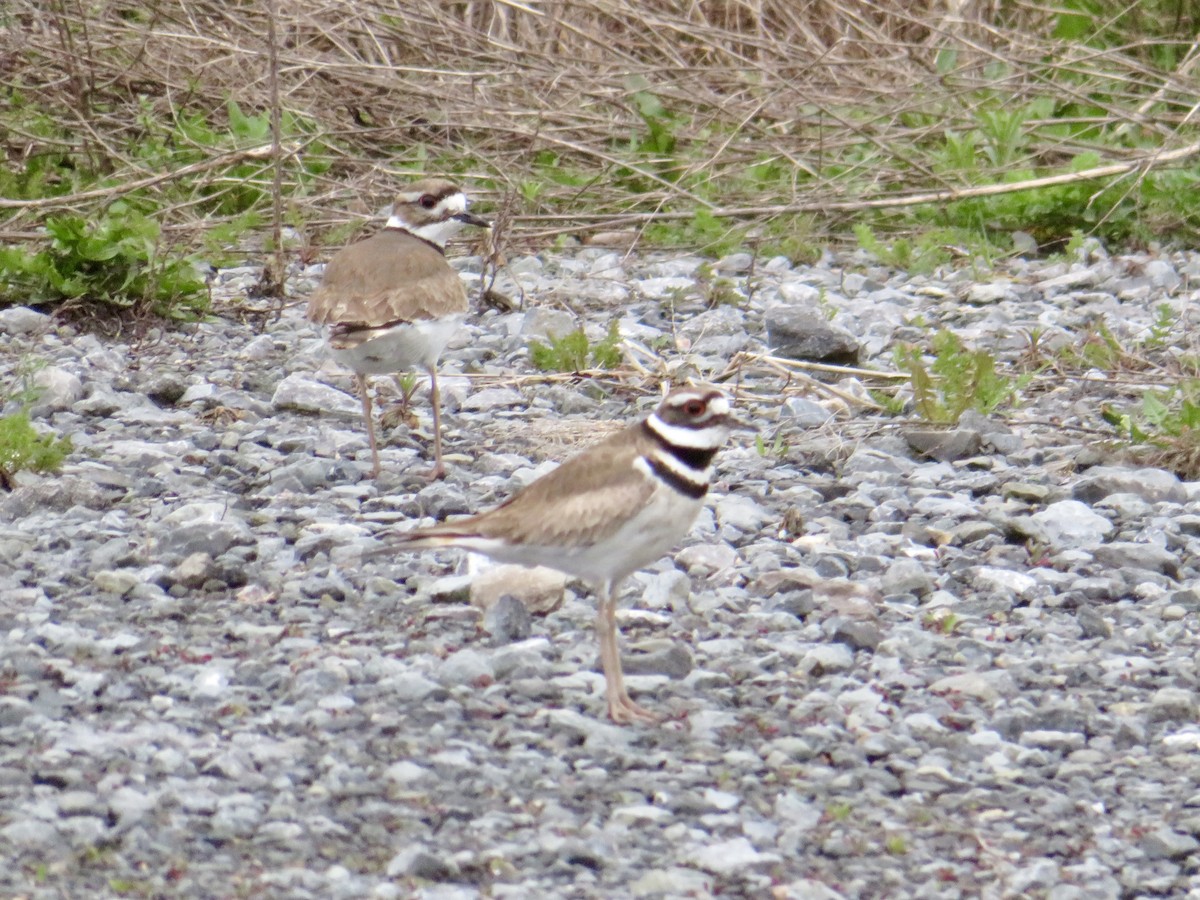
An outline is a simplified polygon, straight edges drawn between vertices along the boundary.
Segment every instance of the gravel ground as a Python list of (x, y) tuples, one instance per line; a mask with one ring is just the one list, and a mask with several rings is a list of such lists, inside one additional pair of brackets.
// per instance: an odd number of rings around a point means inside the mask
[[(504, 897), (1045, 898), (1200, 897), (1200, 728), (1197, 724), (1200, 488), (1161, 470), (1120, 467), (1095, 446), (1099, 402), (1113, 390), (1104, 372), (1031, 391), (1009, 422), (973, 416), (948, 437), (811, 392), (762, 366), (743, 371), (739, 407), (765, 440), (741, 433), (721, 455), (710, 503), (679, 552), (630, 580), (622, 620), (632, 693), (666, 718), (662, 726), (619, 728), (605, 722), (590, 595), (575, 583), (532, 617), (509, 601), (478, 611), (457, 552), (361, 560), (382, 531), (492, 506), (600, 428), (641, 415), (655, 403), (654, 379), (533, 381), (528, 340), (582, 320), (596, 338), (618, 317), (623, 335), (659, 352), (661, 371), (712, 378), (740, 351), (817, 346), (889, 369), (892, 346), (943, 326), (1009, 360), (1038, 328), (1044, 348), (1077, 341), (1087, 324), (1105, 320), (1122, 342), (1144, 340), (1162, 303), (1185, 314), (1200, 273), (1200, 255), (1149, 254), (1013, 264), (1001, 274), (918, 277), (876, 269), (863, 257), (829, 258), (810, 268), (730, 256), (711, 274), (697, 257), (636, 258), (590, 248), (567, 255), (515, 259), (510, 270), (537, 308), (473, 316), (444, 359), (449, 478), (428, 484), (428, 399), (416, 398), (417, 433), (388, 431), (382, 478), (368, 480), (369, 452), (348, 375), (331, 364), (298, 305), (258, 328), (226, 316), (129, 343), (80, 334), (24, 309), (0, 311), (0, 384), (39, 365), (36, 419), (76, 445), (61, 477), (20, 476), (17, 490), (0, 498), (0, 854), (0, 895), (18, 897)], [(256, 273), (225, 271), (217, 292), (236, 296)], [(709, 310), (704, 299), (751, 284), (750, 298)], [(318, 275), (311, 269), (293, 281), (302, 296)], [(478, 261), (455, 261), (470, 281)]]

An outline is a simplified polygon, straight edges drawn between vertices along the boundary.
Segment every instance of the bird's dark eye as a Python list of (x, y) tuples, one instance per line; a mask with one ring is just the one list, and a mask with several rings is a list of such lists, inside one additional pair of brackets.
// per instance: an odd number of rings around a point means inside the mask
[(692, 417), (697, 417), (704, 414), (707, 408), (707, 401), (698, 398), (689, 400), (685, 403), (684, 408), (685, 413)]
[(432, 195), (427, 194), (422, 196), (418, 202), (422, 208), (429, 210), (433, 209), (437, 204), (436, 198)]

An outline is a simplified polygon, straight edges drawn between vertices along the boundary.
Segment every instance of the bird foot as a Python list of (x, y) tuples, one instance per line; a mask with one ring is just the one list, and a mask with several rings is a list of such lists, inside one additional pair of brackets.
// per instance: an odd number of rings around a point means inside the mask
[(622, 725), (632, 724), (636, 722), (655, 723), (661, 722), (661, 717), (651, 712), (633, 701), (627, 694), (608, 698), (608, 715), (614, 723)]

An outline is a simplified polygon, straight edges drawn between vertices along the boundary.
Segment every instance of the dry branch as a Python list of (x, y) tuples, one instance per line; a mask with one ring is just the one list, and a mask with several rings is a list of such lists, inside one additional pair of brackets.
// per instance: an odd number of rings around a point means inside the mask
[[(185, 112), (221, 128), (226, 102), (310, 123), (310, 153), (318, 146), (333, 168), (303, 183), (304, 211), (309, 222), (343, 221), (381, 206), (399, 178), (422, 166), (487, 180), (502, 194), (525, 198), (513, 220), (535, 241), (551, 233), (537, 228), (562, 223), (638, 224), (685, 219), (701, 208), (715, 216), (758, 219), (793, 213), (833, 214), (954, 201), (1146, 170), (1192, 158), (1197, 83), (1195, 42), (1181, 41), (1182, 64), (1166, 73), (1145, 62), (1136, 42), (1110, 49), (1065, 45), (1050, 38), (1057, 13), (1048, 7), (994, 0), (834, 0), (679, 3), (674, 0), (576, 0), (566, 4), (521, 0), (365, 0), (361, 2), (172, 0), (132, 7), (12, 0), (0, 36), (0, 85), (60, 113), (84, 162), (119, 171), (120, 185), (46, 199), (0, 198), (0, 210), (39, 211), (92, 202), (218, 170), (256, 151), (217, 155), (171, 172), (151, 171), (135, 152), (147, 117), (169, 125)], [(1040, 96), (1098, 111), (1095, 127), (1125, 123), (1128, 135), (1148, 134), (1182, 149), (1010, 185), (981, 158), (970, 187), (958, 186), (927, 164), (929, 146), (977, 127), (981, 106), (1002, 89), (1015, 109)], [(1044, 169), (1084, 152), (1109, 150), (1052, 134), (1049, 122), (1026, 121), (1027, 167)], [(64, 148), (17, 120), (5, 136), (10, 163)], [(661, 101), (673, 149), (646, 144), (649, 124), (638, 108), (639, 90)], [(778, 165), (791, 182), (771, 196), (744, 174), (755, 165)], [(956, 62), (949, 71), (938, 66), (950, 54)]]

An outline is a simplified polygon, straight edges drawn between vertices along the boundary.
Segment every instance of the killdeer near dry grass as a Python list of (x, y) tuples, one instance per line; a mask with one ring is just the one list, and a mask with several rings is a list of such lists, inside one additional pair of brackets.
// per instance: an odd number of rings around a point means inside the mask
[(489, 512), (388, 538), (387, 546), (373, 555), (399, 550), (456, 547), (488, 555), (497, 561), (551, 567), (589, 582), (600, 599), (596, 623), (609, 717), (621, 724), (656, 718), (630, 698), (623, 680), (615, 617), (620, 585), (628, 575), (663, 556), (687, 533), (702, 505), (710, 483), (713, 459), (736, 423), (727, 398), (717, 390), (684, 387), (669, 394), (649, 417), (613, 434), (562, 464)]
[(487, 222), (467, 212), (468, 200), (456, 184), (442, 179), (424, 179), (413, 183), (397, 195), (385, 227), (373, 236), (343, 248), (327, 264), (322, 283), (309, 299), (307, 319), (324, 327), (333, 358), (355, 373), (370, 441), (374, 477), (381, 471), (367, 377), (423, 367), (429, 374), (434, 433), (434, 478), (443, 476), (440, 397), (437, 383), (436, 362), (468, 310), (467, 294), (458, 275), (444, 258), (445, 244), (463, 225), (489, 226)]

